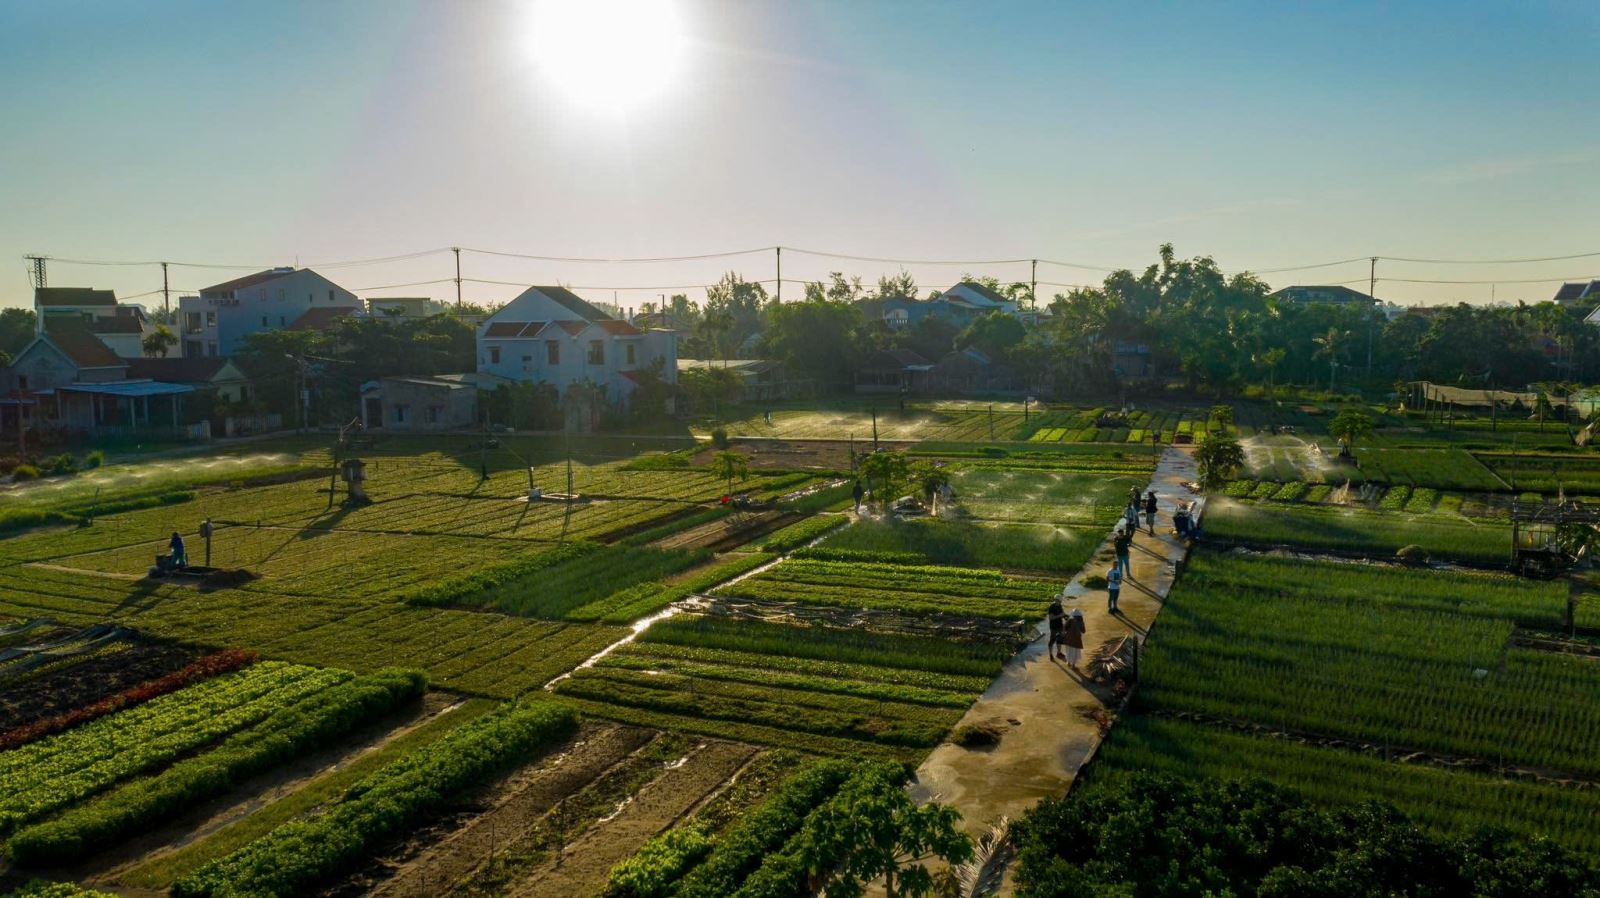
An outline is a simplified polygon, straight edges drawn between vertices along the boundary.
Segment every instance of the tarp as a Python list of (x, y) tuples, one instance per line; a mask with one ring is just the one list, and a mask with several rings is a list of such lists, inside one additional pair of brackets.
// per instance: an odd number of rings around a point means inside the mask
[(194, 392), (193, 386), (152, 381), (116, 381), (104, 383), (77, 383), (58, 387), (61, 391), (137, 398), (190, 393)]
[[(1537, 400), (1537, 394), (1533, 392), (1518, 392), (1502, 390), (1478, 389), (1443, 386), (1427, 382), (1417, 382), (1415, 386), (1427, 400), (1461, 406), (1489, 407), (1494, 401), (1503, 404), (1521, 403), (1531, 408)], [(1549, 401), (1554, 405), (1564, 404), (1564, 400), (1548, 395)]]

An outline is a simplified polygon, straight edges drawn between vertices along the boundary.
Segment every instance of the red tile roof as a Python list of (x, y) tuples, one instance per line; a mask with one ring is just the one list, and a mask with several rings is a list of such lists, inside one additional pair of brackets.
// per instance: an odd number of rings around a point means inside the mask
[(208, 294), (229, 293), (240, 289), (244, 289), (274, 280), (295, 273), (295, 268), (276, 268), (245, 276), (219, 284), (204, 288), (200, 291), (202, 295)]
[(69, 318), (45, 318), (45, 337), (79, 368), (114, 367), (123, 367), (127, 364), (113, 352), (108, 346), (92, 333), (81, 319)]
[(589, 327), (589, 322), (583, 321), (559, 321), (555, 323), (559, 326), (571, 336), (576, 336)]
[(228, 360), (223, 357), (201, 357), (175, 358), (141, 358), (128, 360), (128, 379), (147, 379), (172, 383), (208, 383), (224, 366)]
[(289, 331), (325, 331), (331, 328), (340, 320), (351, 315), (355, 311), (355, 307), (341, 306), (335, 307), (316, 307), (308, 309), (288, 326)]
[(596, 326), (604, 330), (607, 334), (615, 336), (626, 335), (638, 335), (642, 333), (638, 328), (628, 322), (614, 319), (608, 319), (595, 322)]
[(113, 317), (103, 317), (92, 319), (89, 323), (89, 328), (92, 333), (101, 334), (138, 334), (143, 332), (143, 324), (138, 318), (131, 315), (118, 315)]
[(59, 306), (116, 306), (115, 291), (89, 288), (40, 287), (35, 289), (35, 304), (40, 307)]
[(543, 321), (533, 322), (494, 322), (490, 324), (485, 333), (485, 337), (510, 338), (530, 338), (536, 336), (543, 330), (547, 323)]

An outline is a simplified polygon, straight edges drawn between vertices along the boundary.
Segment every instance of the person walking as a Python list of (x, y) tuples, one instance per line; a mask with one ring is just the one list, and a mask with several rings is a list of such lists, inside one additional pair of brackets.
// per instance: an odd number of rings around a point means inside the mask
[(1155, 535), (1155, 523), (1158, 505), (1155, 491), (1151, 490), (1145, 495), (1144, 506), (1146, 521), (1150, 535)]
[(1123, 571), (1119, 565), (1114, 564), (1106, 575), (1108, 598), (1108, 611), (1113, 614), (1118, 614), (1118, 602), (1123, 579)]
[(1069, 667), (1076, 670), (1080, 661), (1083, 647), (1083, 638), (1086, 631), (1086, 627), (1082, 611), (1075, 607), (1067, 618), (1063, 631), (1062, 639), (1065, 645), (1064, 654)]
[(169, 542), (171, 562), (175, 567), (182, 568), (187, 566), (186, 548), (180, 532), (174, 531)]
[(1125, 573), (1131, 572), (1131, 565), (1130, 554), (1133, 537), (1132, 530), (1124, 524), (1120, 524), (1114, 532), (1113, 545), (1116, 558), (1116, 565)]
[(1142, 492), (1138, 486), (1136, 485), (1130, 487), (1129, 498), (1129, 505), (1138, 506), (1140, 502)]
[(1063, 626), (1065, 622), (1065, 616), (1060, 595), (1056, 595), (1049, 606), (1047, 617), (1049, 632), (1048, 650), (1052, 660), (1058, 660), (1058, 653), (1062, 640)]
[(864, 490), (860, 480), (856, 480), (854, 484), (852, 494), (854, 501), (854, 508), (855, 512), (859, 513), (864, 494)]
[(1140, 501), (1136, 499), (1125, 508), (1123, 515), (1123, 519), (1130, 534), (1138, 531), (1139, 527), (1140, 507)]

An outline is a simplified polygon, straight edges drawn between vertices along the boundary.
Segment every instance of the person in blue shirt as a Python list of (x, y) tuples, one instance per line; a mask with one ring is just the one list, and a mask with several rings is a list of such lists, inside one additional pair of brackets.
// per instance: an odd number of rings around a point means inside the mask
[(1118, 601), (1123, 578), (1123, 573), (1120, 565), (1114, 563), (1106, 575), (1108, 598), (1108, 611), (1114, 614), (1118, 613)]
[(186, 567), (187, 563), (186, 552), (183, 538), (179, 532), (173, 531), (169, 544), (172, 564), (176, 567)]

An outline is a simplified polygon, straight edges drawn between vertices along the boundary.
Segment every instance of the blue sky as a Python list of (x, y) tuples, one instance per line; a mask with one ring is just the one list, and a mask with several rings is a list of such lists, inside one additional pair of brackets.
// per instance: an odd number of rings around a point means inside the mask
[[(22, 254), (38, 251), (63, 258), (285, 264), (357, 259), (456, 245), (556, 256), (673, 256), (779, 244), (868, 256), (965, 259), (1044, 258), (1107, 266), (1144, 266), (1168, 240), (1184, 255), (1212, 254), (1226, 270), (1274, 268), (1375, 254), (1448, 259), (1525, 258), (1600, 251), (1600, 64), (1600, 4), (1575, 2), (1495, 4), (722, 2), (674, 0), (685, 41), (679, 67), (648, 84), (649, 98), (618, 111), (563, 96), (550, 48), (585, 48), (541, 25), (527, 2), (367, 0), (256, 3), (0, 0), (0, 252), (12, 274), (0, 277), (0, 305), (29, 302)], [(491, 280), (653, 288), (707, 283), (728, 268), (771, 279), (771, 255), (635, 266), (523, 261), (468, 255), (465, 275)], [(1408, 284), (1398, 279), (1499, 280), (1498, 299), (1546, 299), (1556, 285), (1515, 280), (1600, 274), (1600, 257), (1527, 265), (1380, 264), (1379, 296), (1403, 302), (1488, 301), (1488, 284)], [(451, 276), (448, 254), (326, 272), (353, 290)], [(113, 287), (124, 297), (160, 287), (159, 269), (53, 264), (52, 284)], [(898, 266), (785, 254), (785, 279), (817, 278), (840, 268), (870, 280)], [(1025, 281), (1028, 266), (907, 266), (924, 286), (947, 285), (967, 269)], [(1266, 276), (1276, 286), (1364, 279), (1365, 262)], [(236, 272), (175, 268), (174, 287), (195, 290)], [(1041, 266), (1041, 281), (1096, 281), (1096, 271)], [(468, 299), (507, 299), (515, 287), (468, 284)], [(367, 291), (454, 297), (451, 284)], [(672, 290), (619, 291), (626, 306)]]

